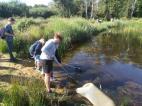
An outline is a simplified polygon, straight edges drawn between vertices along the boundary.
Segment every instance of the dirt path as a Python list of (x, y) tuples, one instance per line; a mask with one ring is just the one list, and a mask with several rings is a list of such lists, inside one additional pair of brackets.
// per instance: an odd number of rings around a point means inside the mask
[(32, 68), (33, 63), (32, 61), (26, 60), (21, 59), (21, 60), (19, 59), (17, 63), (15, 63), (9, 62), (9, 60), (6, 55), (1, 55), (0, 58), (0, 86), (3, 87), (9, 86), (11, 78), (26, 77), (39, 77), (39, 73), (37, 71), (33, 70), (33, 66)]
[[(35, 70), (34, 70), (33, 66), (34, 68), (34, 61), (26, 59), (27, 60), (22, 59), (18, 59), (18, 62), (15, 63), (9, 62), (8, 56), (6, 55), (0, 55), (0, 88), (7, 87), (9, 87), (11, 85), (11, 81), (12, 77), (13, 79), (26, 78), (30, 78), (32, 77), (37, 78), (41, 78), (42, 80), (42, 76), (41, 73)], [(62, 76), (63, 75), (59, 72), (54, 72), (55, 76), (59, 76), (57, 78), (58, 81), (61, 80)]]

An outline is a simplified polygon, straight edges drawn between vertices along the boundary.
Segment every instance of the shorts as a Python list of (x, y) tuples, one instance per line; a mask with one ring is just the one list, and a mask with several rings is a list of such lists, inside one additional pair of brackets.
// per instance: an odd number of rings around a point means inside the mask
[(45, 73), (51, 73), (53, 69), (53, 60), (42, 60), (42, 71)]
[(35, 61), (38, 62), (40, 61), (40, 55), (36, 55), (34, 58)]

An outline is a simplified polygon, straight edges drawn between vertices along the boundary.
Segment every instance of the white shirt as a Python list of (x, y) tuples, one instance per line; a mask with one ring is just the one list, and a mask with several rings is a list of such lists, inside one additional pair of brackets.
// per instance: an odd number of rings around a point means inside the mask
[(41, 50), (42, 52), (40, 56), (40, 59), (45, 60), (54, 60), (58, 63), (59, 63), (56, 58), (55, 55), (55, 53), (59, 45), (55, 43), (54, 39), (49, 39), (42, 48)]

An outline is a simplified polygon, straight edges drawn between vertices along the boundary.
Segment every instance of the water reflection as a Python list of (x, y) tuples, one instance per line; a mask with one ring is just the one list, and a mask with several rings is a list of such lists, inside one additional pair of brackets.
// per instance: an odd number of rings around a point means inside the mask
[(97, 36), (96, 38), (92, 39), (92, 40), (89, 44), (85, 45), (84, 45), (71, 55), (66, 57), (66, 61), (73, 64), (79, 64), (84, 70), (85, 71), (78, 76), (80, 77), (76, 79), (83, 83), (89, 82), (93, 82), (97, 85), (101, 84), (104, 91), (113, 97), (118, 104), (121, 102), (120, 97), (124, 96), (128, 96), (130, 99), (129, 103), (133, 106), (134, 102), (137, 106), (142, 106), (142, 103), (138, 103), (140, 99), (142, 102), (142, 67), (141, 69), (142, 63), (142, 47), (139, 42), (138, 42), (134, 39), (130, 39), (130, 38), (119, 35), (111, 35), (105, 34), (103, 35)]

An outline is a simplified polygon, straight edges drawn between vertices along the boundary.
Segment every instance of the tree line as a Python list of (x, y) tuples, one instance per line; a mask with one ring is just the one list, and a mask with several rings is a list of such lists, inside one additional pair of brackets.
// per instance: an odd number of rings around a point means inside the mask
[(52, 0), (55, 1), (47, 6), (43, 5), (28, 6), (26, 4), (15, 1), (14, 1), (7, 3), (0, 3), (0, 17), (4, 17), (16, 16), (35, 17), (42, 17), (46, 18), (51, 16), (53, 15), (57, 15), (61, 16), (66, 17), (78, 16), (88, 18), (104, 18), (108, 20), (112, 18), (118, 18), (125, 17), (129, 18), (134, 17), (142, 17), (142, 0)]
[(20, 2), (14, 1), (6, 3), (2, 2), (4, 3), (0, 3), (0, 17), (5, 18), (13, 16), (29, 17), (35, 17), (33, 18), (40, 17), (46, 18), (51, 16), (55, 14), (53, 11), (49, 10), (48, 6), (40, 5), (35, 5), (34, 7), (30, 6), (28, 6), (25, 4)]

